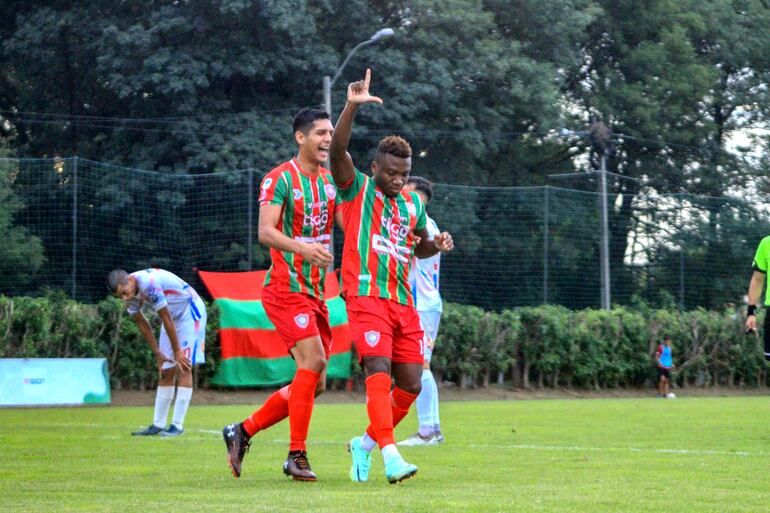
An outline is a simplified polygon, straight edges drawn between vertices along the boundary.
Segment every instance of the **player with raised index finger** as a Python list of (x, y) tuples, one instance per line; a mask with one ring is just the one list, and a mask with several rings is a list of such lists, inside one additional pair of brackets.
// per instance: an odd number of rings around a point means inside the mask
[[(382, 452), (387, 480), (393, 483), (409, 478), (417, 472), (417, 467), (405, 461), (396, 448), (393, 429), (404, 417), (420, 391), (423, 362), (422, 343), (423, 333), (408, 282), (411, 256), (426, 257), (454, 248), (450, 233), (444, 232), (431, 237), (427, 232), (425, 208), (417, 194), (402, 191), (412, 168), (411, 147), (403, 138), (393, 135), (380, 140), (369, 176), (356, 169), (347, 151), (354, 118), (359, 105), (383, 102), (369, 93), (371, 71), (367, 70), (365, 79), (349, 84), (346, 104), (338, 120), (330, 145), (331, 171), (341, 199), (344, 224), (344, 244), (342, 262), (342, 279), (349, 321), (359, 359), (365, 371), (367, 407), (370, 424), (362, 436), (353, 438), (349, 447), (353, 461), (349, 476), (354, 481), (367, 481), (373, 448), (378, 445)], [(391, 378), (395, 378), (395, 386), (391, 392)]]

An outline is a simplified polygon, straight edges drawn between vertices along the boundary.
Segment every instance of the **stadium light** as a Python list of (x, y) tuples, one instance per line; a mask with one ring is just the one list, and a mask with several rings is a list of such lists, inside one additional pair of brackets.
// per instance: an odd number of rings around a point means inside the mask
[[(339, 77), (352, 56), (361, 48), (377, 42), (380, 40), (393, 36), (396, 32), (391, 28), (387, 27), (379, 30), (367, 40), (360, 43), (353, 47), (335, 73), (332, 78), (326, 74), (323, 78), (323, 86), (324, 108), (331, 118), (332, 114), (331, 93), (333, 85)], [(334, 237), (332, 236), (329, 245), (330, 250), (333, 255), (334, 249)], [(329, 265), (329, 271), (333, 271), (333, 263)], [(328, 169), (331, 165), (327, 160), (326, 166)]]
[(324, 110), (332, 116), (331, 93), (332, 87), (341, 74), (347, 64), (353, 55), (361, 48), (377, 42), (383, 39), (393, 36), (396, 32), (391, 28), (386, 27), (379, 30), (368, 39), (356, 45), (348, 54), (343, 62), (332, 77), (325, 75), (323, 79)]
[[(599, 170), (600, 184), (600, 238), (601, 308), (605, 310), (611, 310), (611, 285), (609, 255), (609, 234), (607, 178), (607, 158), (615, 152), (613, 137), (620, 134), (613, 134), (612, 130), (602, 120), (593, 121), (588, 131), (576, 131), (563, 127), (559, 129), (558, 136), (567, 138), (575, 136), (582, 137), (588, 137), (593, 148), (600, 156)], [(557, 178), (579, 175), (584, 173), (567, 173), (563, 174), (549, 175), (549, 178)]]

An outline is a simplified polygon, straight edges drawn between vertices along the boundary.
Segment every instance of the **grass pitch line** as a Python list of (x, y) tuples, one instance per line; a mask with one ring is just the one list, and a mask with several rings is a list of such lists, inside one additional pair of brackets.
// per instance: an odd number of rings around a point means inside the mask
[(472, 448), (522, 449), (527, 450), (558, 451), (589, 452), (626, 452), (647, 453), (670, 454), (692, 455), (705, 456), (709, 455), (751, 457), (749, 456), (762, 457), (768, 455), (764, 452), (732, 451), (701, 450), (679, 449), (665, 449), (649, 448), (627, 447), (596, 447), (574, 446), (537, 445), (521, 444), (468, 444), (467, 447)]
[[(624, 452), (670, 454), (705, 456), (720, 456), (763, 457), (768, 455), (764, 452), (733, 451), (678, 449), (665, 449), (630, 447), (596, 447), (520, 444), (464, 444), (452, 443), (452, 446), (474, 448), (511, 449), (548, 451), (583, 452)], [(316, 440), (308, 440), (308, 444), (329, 445), (336, 445), (345, 444), (346, 441)], [(260, 438), (260, 443), (287, 444), (289, 440), (283, 439), (274, 439)], [(221, 436), (222, 432), (218, 430), (197, 429), (196, 432)]]

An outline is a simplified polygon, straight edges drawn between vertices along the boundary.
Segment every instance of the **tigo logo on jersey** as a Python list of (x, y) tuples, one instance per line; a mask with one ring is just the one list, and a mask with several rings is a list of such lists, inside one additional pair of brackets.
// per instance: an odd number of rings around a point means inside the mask
[(334, 199), (336, 196), (336, 187), (332, 184), (326, 184), (324, 187), (326, 194), (329, 199)]
[(370, 347), (375, 347), (378, 343), (380, 339), (380, 332), (376, 331), (369, 331), (364, 333), (365, 340)]
[(303, 226), (311, 226), (321, 231), (324, 231), (327, 225), (329, 218), (328, 206), (324, 202), (321, 207), (321, 211), (317, 213), (312, 211), (305, 213), (303, 219)]
[(295, 200), (298, 200), (302, 198), (303, 197), (303, 193), (300, 189), (294, 188), (293, 189), (293, 195)]
[(294, 320), (298, 327), (302, 329), (308, 328), (307, 327), (309, 323), (309, 315), (304, 313), (296, 316), (295, 316)]

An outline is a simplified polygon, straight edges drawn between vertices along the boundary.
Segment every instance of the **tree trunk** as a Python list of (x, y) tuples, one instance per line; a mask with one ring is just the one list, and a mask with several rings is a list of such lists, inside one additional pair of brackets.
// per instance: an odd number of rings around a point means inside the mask
[(523, 371), (522, 376), (523, 380), (522, 384), (525, 389), (529, 389), (530, 388), (529, 381), (529, 370), (530, 366), (529, 362), (525, 362)]

